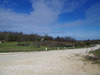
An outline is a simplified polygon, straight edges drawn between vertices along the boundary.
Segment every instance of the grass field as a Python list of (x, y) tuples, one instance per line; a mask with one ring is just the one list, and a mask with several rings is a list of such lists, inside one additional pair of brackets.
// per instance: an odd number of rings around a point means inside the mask
[[(38, 47), (34, 46), (34, 42), (21, 42), (19, 43), (23, 44), (27, 43), (31, 45), (27, 46), (18, 46), (18, 43), (20, 42), (4, 42), (6, 43), (1, 43), (0, 46), (0, 50), (1, 54), (3, 52), (20, 52), (33, 51), (45, 51), (45, 47), (46, 48), (49, 50), (56, 50), (59, 48), (56, 47), (50, 47), (42, 46)], [(68, 49), (72, 49), (73, 47), (66, 47), (67, 50)], [(65, 49), (66, 48), (63, 47), (59, 47), (60, 50), (61, 49)], [(81, 47), (75, 47), (76, 48), (83, 48)]]
[[(31, 51), (41, 51), (45, 50), (46, 47), (44, 46), (39, 47), (35, 47), (33, 42), (21, 42), (20, 41), (21, 45), (23, 43), (29, 43), (31, 45), (27, 46), (18, 46), (18, 44), (19, 42), (10, 42), (6, 42), (1, 44), (0, 45), (0, 52), (18, 52)], [(55, 49), (57, 48), (54, 47), (50, 47), (52, 48), (48, 47), (47, 46), (48, 50)]]

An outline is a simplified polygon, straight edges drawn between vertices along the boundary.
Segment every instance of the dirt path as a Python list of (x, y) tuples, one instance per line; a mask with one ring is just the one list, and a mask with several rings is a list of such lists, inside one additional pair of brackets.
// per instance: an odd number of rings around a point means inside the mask
[[(91, 64), (91, 62), (84, 61), (82, 56), (86, 55), (87, 51), (85, 50), (91, 50), (91, 48), (85, 49), (87, 48), (82, 48), (80, 49), (69, 49), (65, 50), (51, 51), (34, 52), (30, 52), (14, 53), (0, 53), (0, 75), (100, 75), (100, 65), (96, 64)], [(100, 47), (98, 44), (95, 48), (95, 49), (100, 48)]]

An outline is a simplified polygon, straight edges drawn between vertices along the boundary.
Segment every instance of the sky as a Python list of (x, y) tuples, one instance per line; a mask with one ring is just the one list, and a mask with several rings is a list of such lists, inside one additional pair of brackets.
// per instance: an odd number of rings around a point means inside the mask
[(100, 0), (0, 0), (0, 32), (7, 31), (18, 32), (22, 32), (28, 34), (35, 33), (40, 35), (44, 35), (47, 34), (54, 37), (58, 36), (63, 37), (70, 36), (74, 38), (79, 40), (94, 39), (100, 39)]

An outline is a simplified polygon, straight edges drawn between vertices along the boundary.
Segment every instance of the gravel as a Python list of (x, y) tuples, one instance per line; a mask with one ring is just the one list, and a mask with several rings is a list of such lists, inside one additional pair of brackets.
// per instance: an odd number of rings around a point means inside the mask
[[(84, 61), (83, 57), (89, 53), (87, 52), (91, 50), (91, 48), (81, 48), (79, 49), (72, 49), (60, 50), (48, 51), (32, 52), (23, 52), (7, 53), (0, 53), (0, 75), (100, 75), (100, 65), (98, 64), (91, 64), (91, 62)], [(97, 47), (93, 47), (94, 50), (98, 49), (99, 47), (100, 49), (100, 45), (95, 46)]]

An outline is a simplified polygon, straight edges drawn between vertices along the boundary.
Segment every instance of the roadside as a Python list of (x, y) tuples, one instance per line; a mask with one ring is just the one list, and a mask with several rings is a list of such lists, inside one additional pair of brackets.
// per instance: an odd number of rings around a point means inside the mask
[(100, 64), (100, 48), (98, 49), (93, 51), (92, 49), (86, 57), (86, 60), (90, 61), (96, 64)]

